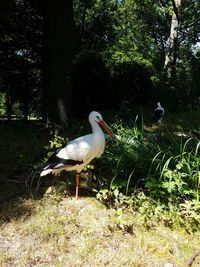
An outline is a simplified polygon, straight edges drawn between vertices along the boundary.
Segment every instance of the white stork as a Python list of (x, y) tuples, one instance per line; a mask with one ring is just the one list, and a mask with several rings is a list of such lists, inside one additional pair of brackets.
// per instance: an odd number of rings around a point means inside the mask
[(100, 157), (104, 151), (105, 145), (105, 136), (102, 129), (108, 134), (112, 137), (114, 136), (111, 130), (103, 120), (101, 114), (93, 110), (89, 115), (89, 121), (91, 125), (92, 129), (92, 133), (87, 135), (82, 136), (69, 142), (64, 146), (59, 149), (55, 152), (52, 155), (47, 161), (40, 175), (40, 176), (44, 176), (51, 173), (53, 174), (57, 174), (64, 170), (67, 171), (76, 171), (76, 199), (78, 199), (79, 174), (82, 170), (92, 159)]
[(161, 119), (164, 114), (164, 109), (161, 105), (159, 101), (157, 104), (157, 107), (154, 111), (154, 119), (156, 124), (159, 124), (161, 121)]

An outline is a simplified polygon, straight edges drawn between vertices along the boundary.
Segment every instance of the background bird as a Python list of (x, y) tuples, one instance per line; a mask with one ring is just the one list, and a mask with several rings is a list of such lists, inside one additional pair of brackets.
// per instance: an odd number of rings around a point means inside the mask
[(154, 111), (154, 121), (157, 125), (158, 124), (161, 122), (162, 117), (164, 114), (164, 109), (161, 105), (159, 101), (157, 104), (157, 107)]
[(111, 130), (103, 120), (101, 114), (93, 110), (89, 115), (89, 120), (92, 129), (92, 133), (78, 138), (73, 140), (69, 142), (53, 153), (51, 157), (47, 161), (45, 166), (44, 166), (40, 176), (44, 176), (51, 173), (54, 174), (58, 174), (62, 171), (76, 171), (76, 199), (78, 199), (79, 174), (82, 170), (92, 159), (100, 157), (104, 151), (105, 147), (105, 136), (102, 129), (108, 134), (112, 137), (114, 136)]

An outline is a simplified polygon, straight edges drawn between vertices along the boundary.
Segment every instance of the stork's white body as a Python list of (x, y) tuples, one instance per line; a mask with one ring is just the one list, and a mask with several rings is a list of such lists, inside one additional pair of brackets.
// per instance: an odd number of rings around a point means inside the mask
[(41, 172), (40, 176), (44, 176), (51, 173), (54, 174), (58, 174), (62, 171), (66, 170), (67, 171), (76, 171), (76, 173), (80, 173), (82, 170), (92, 159), (100, 157), (104, 151), (105, 147), (105, 136), (101, 128), (102, 126), (106, 132), (112, 136), (113, 135), (106, 124), (103, 122), (102, 117), (98, 112), (93, 111), (89, 115), (89, 121), (91, 125), (92, 129), (92, 133), (78, 138), (71, 141), (67, 143), (67, 145), (56, 152), (51, 156), (46, 165)]
[(43, 176), (46, 175), (50, 173), (57, 174), (64, 170), (68, 171), (72, 171), (74, 170), (79, 173), (91, 160), (95, 158), (99, 158), (103, 153), (105, 148), (105, 137), (103, 132), (99, 126), (95, 129), (92, 134), (89, 134), (78, 138), (69, 142), (65, 147), (58, 151), (56, 155), (58, 158), (68, 160), (72, 160), (80, 162), (84, 162), (82, 164), (78, 164), (73, 166), (62, 166), (62, 164), (56, 168), (52, 169), (50, 168), (46, 170), (43, 170), (41, 174), (39, 175)]
[(157, 108), (153, 111), (161, 111), (163, 116), (164, 113), (164, 109), (161, 105), (159, 101), (157, 104)]
[(154, 119), (156, 124), (160, 124), (162, 116), (164, 115), (164, 109), (161, 105), (159, 101), (157, 104), (157, 108), (154, 110), (154, 114), (155, 118)]
[(104, 151), (105, 145), (105, 138), (103, 133), (101, 129), (99, 129), (99, 133), (95, 133), (83, 136), (78, 138), (73, 141), (69, 142), (67, 146), (59, 151), (57, 155), (59, 157), (65, 159), (74, 159), (79, 161), (83, 161), (83, 163), (85, 167), (87, 161), (90, 161), (96, 157), (100, 157)]

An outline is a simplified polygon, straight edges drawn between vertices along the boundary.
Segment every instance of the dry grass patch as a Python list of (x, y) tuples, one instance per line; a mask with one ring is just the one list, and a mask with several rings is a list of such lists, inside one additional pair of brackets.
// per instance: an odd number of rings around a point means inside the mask
[[(116, 217), (116, 211), (112, 209), (107, 209), (93, 198), (81, 198), (78, 202), (73, 198), (64, 198), (53, 195), (53, 197), (46, 196), (42, 200), (34, 201), (35, 200), (24, 201), (24, 205), (29, 207), (30, 211), (25, 212), (20, 218), (14, 217), (1, 225), (0, 232), (0, 265), (3, 267), (14, 266), (18, 267), (37, 266), (45, 267), (48, 266), (63, 267), (68, 266), (73, 267), (84, 266), (114, 266), (119, 267), (123, 266), (146, 267), (159, 267), (168, 262), (174, 263), (177, 266), (184, 266), (194, 251), (198, 249), (199, 245), (199, 234), (189, 235), (182, 229), (172, 230), (161, 225), (157, 225), (154, 229), (148, 230), (142, 226), (139, 219), (132, 214), (127, 212), (121, 214), (123, 225), (118, 224)], [(199, 266), (198, 257), (193, 266)]]

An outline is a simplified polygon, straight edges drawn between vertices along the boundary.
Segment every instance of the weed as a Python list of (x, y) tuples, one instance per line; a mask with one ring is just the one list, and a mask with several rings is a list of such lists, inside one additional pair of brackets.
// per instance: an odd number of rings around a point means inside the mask
[(112, 179), (108, 180), (108, 185), (98, 191), (97, 198), (109, 207), (114, 207), (117, 209), (125, 207), (130, 207), (140, 216), (142, 221), (147, 225), (153, 220), (162, 221), (165, 225), (172, 226), (177, 224), (182, 225), (185, 219), (185, 227), (189, 230), (195, 230), (200, 227), (197, 219), (198, 215), (196, 214), (199, 201), (199, 185), (200, 177), (199, 173), (200, 160), (199, 151), (200, 143), (192, 138), (186, 140), (178, 139), (172, 135), (167, 136), (169, 145), (166, 150), (166, 144), (155, 139), (146, 138), (143, 132), (138, 130), (135, 125), (131, 128), (127, 128), (121, 124), (113, 126), (118, 137), (116, 143), (112, 145), (112, 149), (108, 148), (102, 161), (106, 166), (106, 170), (113, 174)]

